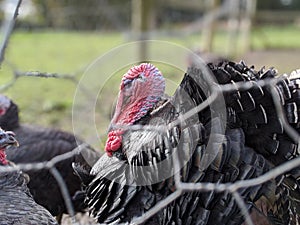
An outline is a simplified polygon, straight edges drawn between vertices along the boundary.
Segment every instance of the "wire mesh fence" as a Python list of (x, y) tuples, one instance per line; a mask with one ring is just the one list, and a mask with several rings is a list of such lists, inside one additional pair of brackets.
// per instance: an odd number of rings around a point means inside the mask
[[(130, 224), (142, 224), (151, 217), (182, 195), (185, 191), (206, 191), (227, 192), (231, 193), (244, 216), (247, 225), (253, 225), (246, 205), (238, 191), (241, 188), (259, 185), (269, 181), (291, 170), (300, 166), (300, 158), (298, 157), (276, 167), (259, 177), (248, 180), (242, 180), (232, 183), (186, 183), (181, 181), (179, 172), (174, 174), (176, 190), (166, 198), (161, 201), (140, 217), (133, 219)], [(79, 153), (85, 144), (82, 144), (72, 151), (65, 154), (54, 157), (48, 162), (24, 164), (18, 164), (13, 167), (0, 167), (0, 173), (5, 172), (22, 170), (24, 171), (46, 169), (50, 171), (57, 181), (61, 189), (69, 215), (70, 215), (72, 224), (81, 224), (75, 216), (75, 213), (67, 187), (60, 173), (56, 168), (57, 163), (74, 155)], [(208, 106), (220, 96), (227, 92), (237, 90), (248, 90), (254, 87), (252, 82), (241, 82), (239, 83), (213, 86), (211, 93), (203, 103), (182, 115), (182, 116), (166, 126), (161, 127), (153, 126), (132, 126), (125, 128), (130, 130), (141, 129), (151, 130), (163, 133), (179, 124), (184, 120), (196, 114)], [(280, 103), (280, 99), (276, 87), (276, 83), (283, 78), (279, 77), (267, 82), (263, 80), (256, 82), (260, 87), (267, 86), (271, 91), (271, 93), (278, 117), (282, 124), (285, 131), (288, 135), (297, 145), (297, 151), (299, 156), (300, 150), (300, 137), (298, 133), (287, 121), (284, 112), (283, 107)], [(13, 72), (13, 78), (9, 83), (3, 84), (0, 88), (1, 93), (13, 86), (18, 79), (23, 76), (29, 76), (47, 78), (66, 79), (78, 85), (79, 81), (74, 74), (63, 74), (32, 71), (27, 71), (23, 72), (18, 70), (15, 66), (10, 65)], [(5, 57), (5, 51), (10, 39), (22, 0), (19, 0), (16, 4), (13, 12), (7, 15), (2, 26), (2, 39), (0, 53), (0, 66), (3, 62)], [(172, 154), (175, 171), (180, 171), (180, 166), (179, 160), (177, 154)]]

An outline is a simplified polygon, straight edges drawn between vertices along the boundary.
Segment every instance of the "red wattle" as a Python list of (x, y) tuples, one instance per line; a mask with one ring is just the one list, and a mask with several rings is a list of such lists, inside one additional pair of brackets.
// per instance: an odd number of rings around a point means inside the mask
[(1, 109), (0, 110), (0, 116), (4, 115), (6, 111), (7, 110)]
[(122, 137), (123, 131), (119, 130), (115, 131), (113, 131), (109, 132), (107, 141), (105, 147), (105, 151), (106, 151), (108, 156), (111, 157), (113, 152), (117, 151), (121, 146), (122, 144)]
[(8, 163), (6, 159), (6, 155), (4, 151), (5, 150), (0, 149), (0, 161), (3, 165), (7, 165)]

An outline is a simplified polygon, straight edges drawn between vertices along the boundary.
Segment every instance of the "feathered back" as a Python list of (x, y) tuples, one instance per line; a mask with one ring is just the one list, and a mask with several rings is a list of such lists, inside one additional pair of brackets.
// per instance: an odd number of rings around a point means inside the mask
[[(18, 106), (11, 100), (4, 96), (0, 95), (0, 110), (2, 114), (0, 117), (0, 126), (7, 130), (12, 130), (16, 135), (20, 145), (18, 148), (14, 147), (7, 149), (6, 153), (9, 160), (15, 163), (30, 163), (50, 161), (54, 157), (77, 149), (78, 151), (74, 152), (74, 156), (57, 163), (56, 167), (61, 174), (68, 188), (69, 193), (72, 197), (72, 202), (76, 211), (83, 212), (86, 207), (83, 203), (84, 196), (82, 196), (80, 179), (75, 175), (72, 167), (72, 163), (79, 163), (91, 167), (96, 162), (100, 155), (92, 147), (85, 144), (79, 149), (76, 148), (84, 142), (70, 133), (56, 129), (41, 127), (35, 125), (19, 124), (19, 114)], [(28, 186), (36, 202), (47, 208), (54, 216), (67, 212), (64, 200), (59, 186), (56, 180), (47, 168), (39, 170), (33, 170), (27, 172), (31, 178)], [(6, 104), (1, 104), (2, 100)], [(4, 106), (2, 111), (1, 106)]]
[[(122, 152), (126, 154), (124, 158), (103, 156), (92, 169), (93, 181), (87, 186), (87, 196), (86, 201), (89, 206), (91, 214), (95, 216), (100, 223), (121, 222), (129, 222), (134, 218), (142, 215), (175, 191), (173, 174), (179, 172), (182, 182), (198, 183), (202, 182), (223, 183), (233, 183), (240, 180), (256, 178), (269, 171), (276, 165), (288, 161), (290, 158), (282, 158), (276, 152), (272, 155), (281, 159), (276, 162), (270, 155), (270, 149), (266, 148), (268, 154), (263, 154), (265, 147), (256, 145), (257, 141), (252, 142), (249, 133), (249, 124), (256, 124), (259, 133), (263, 124), (271, 129), (273, 125), (264, 119), (267, 117), (277, 115), (273, 105), (261, 103), (271, 101), (270, 91), (266, 88), (260, 88), (256, 82), (262, 79), (266, 79), (273, 70), (256, 72), (242, 63), (229, 62), (218, 65), (210, 65), (209, 69), (214, 76), (210, 78), (198, 68), (190, 68), (172, 98), (168, 99), (136, 124), (151, 125), (160, 129), (154, 129), (128, 130), (124, 135)], [(184, 224), (237, 225), (243, 223), (244, 217), (231, 193), (214, 191), (204, 192), (193, 191), (185, 193), (151, 218), (144, 224)], [(269, 224), (295, 224), (299, 217), (299, 192), (297, 176), (289, 173), (260, 185), (239, 189), (238, 191), (251, 215), (260, 215), (259, 220)], [(212, 89), (210, 85), (227, 84), (233, 84), (239, 81), (244, 82), (249, 81), (253, 82), (253, 87), (249, 90), (245, 91), (237, 89), (220, 96), (216, 102), (203, 110), (192, 113), (187, 119), (182, 119), (190, 110), (194, 110), (212, 94)], [(174, 165), (172, 159), (172, 154), (178, 154), (180, 171), (174, 171)], [(256, 113), (256, 117), (247, 118), (247, 112)], [(283, 152), (294, 152), (289, 144)], [(278, 119), (273, 121), (275, 127), (273, 131), (277, 131)], [(278, 81), (278, 87), (285, 85)], [(168, 126), (160, 127), (163, 123)], [(172, 123), (180, 119), (179, 123)]]
[(53, 216), (44, 208), (36, 203), (33, 199), (26, 185), (28, 181), (28, 176), (24, 175), (21, 171), (17, 171), (15, 172), (0, 172), (0, 224), (14, 224), (18, 225), (25, 224), (30, 224), (53, 225), (57, 225), (57, 222)]

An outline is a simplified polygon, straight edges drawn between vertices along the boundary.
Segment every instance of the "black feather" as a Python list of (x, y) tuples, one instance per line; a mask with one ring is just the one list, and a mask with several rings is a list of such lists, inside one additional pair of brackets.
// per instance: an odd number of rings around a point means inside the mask
[[(20, 145), (18, 148), (14, 147), (7, 150), (7, 158), (14, 163), (28, 163), (49, 161), (54, 157), (71, 151), (77, 148), (78, 144), (83, 144), (83, 142), (70, 133), (54, 129), (38, 127), (38, 126), (19, 124), (18, 106), (12, 101), (10, 101), (10, 106), (4, 115), (0, 116), (0, 126), (6, 130), (11, 130), (15, 133)], [(27, 172), (30, 177), (30, 181), (28, 184), (29, 189), (34, 198), (37, 203), (43, 206), (50, 211), (52, 215), (56, 216), (67, 212), (60, 188), (57, 182), (48, 169), (43, 169), (36, 171), (29, 171)], [(75, 152), (74, 156), (57, 163), (56, 167), (62, 176), (67, 185), (71, 198), (73, 195), (73, 204), (76, 211), (81, 212), (85, 210), (86, 206), (82, 204), (83, 198), (79, 199), (76, 193), (82, 189), (80, 178), (73, 172), (72, 163), (77, 163), (84, 166), (90, 170), (92, 166), (100, 156), (94, 149), (87, 145), (85, 148), (80, 151)]]
[(36, 203), (31, 195), (27, 186), (28, 180), (28, 176), (20, 171), (10, 172), (3, 172), (3, 170), (0, 174), (0, 224), (31, 224), (52, 225), (56, 225), (58, 224), (54, 217), (44, 208), (40, 205)]
[[(212, 77), (207, 77), (199, 68), (189, 68), (175, 94), (168, 100), (164, 106), (156, 110), (154, 114), (149, 113), (146, 117), (135, 123), (139, 124), (156, 125), (169, 124), (203, 102), (211, 93), (211, 85), (228, 84), (236, 85), (234, 89), (224, 94), (226, 110), (222, 111), (221, 99), (199, 112), (166, 131), (161, 133), (147, 130), (135, 130), (127, 131), (123, 137), (122, 150), (127, 157), (122, 160), (112, 157), (103, 156), (92, 170), (92, 174), (96, 174), (95, 178), (90, 184), (87, 193), (88, 198), (93, 202), (101, 199), (100, 205), (88, 204), (92, 212), (101, 212), (95, 216), (98, 222), (129, 222), (134, 218), (142, 215), (156, 204), (164, 199), (176, 190), (173, 174), (178, 172), (182, 182), (201, 183), (199, 182), (227, 183), (256, 178), (277, 166), (294, 158), (298, 157), (299, 153), (295, 150), (298, 146), (286, 134), (276, 112), (270, 89), (266, 87), (260, 87), (257, 82), (261, 80), (268, 82), (276, 77), (276, 70), (272, 68), (267, 70), (263, 69), (256, 71), (253, 66), (249, 67), (244, 63), (225, 62), (217, 65), (208, 64)], [(243, 223), (245, 219), (231, 193), (211, 191), (207, 192), (195, 191), (184, 193), (177, 199), (161, 210), (144, 224), (168, 224), (239, 225)], [(244, 202), (254, 222), (263, 221), (267, 224), (294, 224), (293, 221), (299, 221), (299, 169), (295, 168), (280, 179), (272, 179), (266, 183), (251, 187), (247, 187), (237, 190)], [(282, 97), (281, 102), (290, 121), (298, 123), (298, 112), (294, 105), (299, 105), (298, 83), (300, 79), (294, 77), (290, 79), (281, 79), (276, 83), (277, 91)], [(112, 213), (102, 213), (101, 208), (106, 206), (108, 201), (125, 203), (121, 205), (125, 211), (118, 211), (117, 215)], [(171, 154), (178, 154), (180, 170), (175, 172)], [(252, 87), (247, 90), (239, 89), (236, 82), (252, 82)], [(117, 188), (99, 197), (98, 193), (111, 186), (111, 182), (116, 182)], [(109, 177), (110, 181), (103, 186), (99, 186), (94, 190), (96, 184)], [(295, 128), (299, 128), (299, 124), (291, 123)], [(127, 181), (124, 183), (118, 182), (114, 179)], [(159, 162), (164, 162), (164, 166), (160, 167)], [(128, 195), (129, 186), (133, 191)], [(156, 180), (161, 175), (164, 179)], [(136, 165), (145, 167), (141, 169)], [(152, 121), (164, 121), (159, 123)]]

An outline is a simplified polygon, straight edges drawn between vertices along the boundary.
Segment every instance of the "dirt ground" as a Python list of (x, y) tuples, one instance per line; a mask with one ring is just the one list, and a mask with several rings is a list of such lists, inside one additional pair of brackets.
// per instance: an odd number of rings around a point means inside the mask
[(61, 225), (74, 225), (72, 224), (81, 225), (92, 225), (96, 224), (94, 219), (90, 217), (89, 217), (88, 213), (84, 214), (80, 213), (79, 212), (76, 216), (77, 221), (75, 221), (79, 223), (72, 223), (72, 222), (71, 218), (67, 215), (65, 215), (63, 216)]
[(276, 50), (260, 51), (250, 52), (241, 57), (248, 65), (255, 65), (255, 68), (259, 69), (263, 66), (270, 67), (276, 67), (280, 74), (281, 73), (289, 73), (293, 71), (293, 70), (300, 69), (300, 49), (292, 49), (290, 50)]

